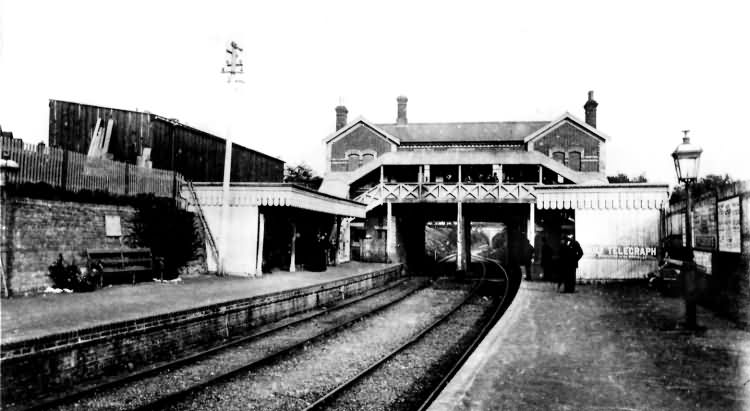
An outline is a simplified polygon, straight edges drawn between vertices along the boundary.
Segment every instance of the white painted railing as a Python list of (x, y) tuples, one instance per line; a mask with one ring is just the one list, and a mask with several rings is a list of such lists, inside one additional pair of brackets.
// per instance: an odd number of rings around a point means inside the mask
[(380, 183), (358, 196), (353, 200), (367, 204), (367, 211), (386, 201), (401, 202), (421, 201), (430, 202), (515, 202), (533, 202), (537, 199), (534, 191), (533, 184), (465, 183)]

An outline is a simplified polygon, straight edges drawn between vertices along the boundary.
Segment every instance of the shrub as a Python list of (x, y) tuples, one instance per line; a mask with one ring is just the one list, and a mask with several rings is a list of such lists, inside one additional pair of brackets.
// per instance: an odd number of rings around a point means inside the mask
[[(49, 266), (49, 275), (51, 278), (55, 287), (62, 289), (72, 289), (75, 282), (76, 275), (73, 268), (73, 265), (66, 265), (61, 253), (53, 264)], [(75, 270), (77, 270), (76, 266)]]
[(74, 261), (69, 264), (66, 264), (61, 254), (60, 254), (53, 264), (49, 266), (49, 274), (55, 286), (62, 289), (70, 289), (77, 292), (92, 291), (96, 289), (99, 282), (102, 270), (101, 264), (97, 262), (82, 268), (76, 265)]

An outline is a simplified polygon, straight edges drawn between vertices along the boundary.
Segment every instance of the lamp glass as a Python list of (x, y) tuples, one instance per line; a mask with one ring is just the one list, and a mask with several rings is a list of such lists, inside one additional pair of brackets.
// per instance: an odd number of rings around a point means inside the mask
[(698, 175), (699, 165), (699, 156), (683, 156), (681, 157), (675, 158), (675, 165), (677, 176), (679, 181), (689, 181), (696, 180)]
[(675, 168), (677, 175), (679, 181), (692, 181), (697, 179), (699, 168), (699, 162), (702, 151), (702, 149), (696, 145), (690, 143), (689, 137), (685, 137), (682, 144), (678, 145), (672, 154), (675, 164)]

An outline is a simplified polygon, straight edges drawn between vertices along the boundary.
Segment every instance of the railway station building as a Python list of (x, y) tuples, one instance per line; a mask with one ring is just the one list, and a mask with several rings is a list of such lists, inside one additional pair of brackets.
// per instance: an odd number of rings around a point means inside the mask
[[(227, 211), (222, 210), (223, 196), (222, 185), (226, 146), (225, 139), (176, 120), (146, 111), (136, 111), (58, 100), (49, 100), (49, 145), (80, 153), (91, 152), (91, 146), (97, 146), (106, 158), (132, 165), (132, 172), (144, 167), (178, 172), (191, 182), (182, 186), (180, 196), (185, 201), (187, 209), (200, 216), (206, 240), (206, 264), (210, 272), (222, 271), (231, 275), (254, 276), (278, 269), (293, 271), (299, 269), (320, 270), (341, 260), (327, 251), (348, 245), (340, 243), (339, 229), (343, 218), (363, 218), (365, 205), (283, 182), (284, 161), (236, 143), (232, 144), (230, 186)], [(98, 133), (102, 136), (101, 143), (94, 140)], [(177, 186), (175, 178), (174, 191), (176, 196)]]
[(579, 265), (579, 278), (592, 281), (637, 278), (654, 269), (660, 252), (660, 217), (668, 201), (668, 184), (609, 184), (606, 177), (607, 145), (612, 139), (597, 127), (597, 103), (591, 91), (585, 103), (583, 119), (567, 112), (549, 121), (519, 121), (432, 123), (410, 123), (407, 119), (407, 97), (398, 96), (396, 123), (376, 124), (362, 117), (349, 121), (347, 107), (336, 106), (336, 131), (324, 139), (327, 169), (319, 191), (365, 204), (366, 217), (345, 219), (343, 229), (348, 231), (350, 258), (368, 261), (403, 262), (412, 272), (425, 268), (425, 226), (437, 222), (450, 222), (456, 230), (456, 269), (466, 270), (471, 260), (471, 234), (487, 222), (503, 227), (500, 233), (484, 230), (490, 244), (499, 244), (504, 263), (511, 263), (520, 246), (526, 242), (534, 247), (538, 263), (543, 241), (552, 247), (554, 261), (562, 235), (572, 232), (586, 253)]
[[(209, 235), (216, 234), (215, 245), (207, 244), (207, 249), (217, 247), (218, 253), (207, 253), (207, 266), (210, 273), (222, 270), (225, 274), (244, 276), (259, 276), (274, 270), (295, 271), (299, 269), (322, 271), (328, 265), (347, 261), (337, 250), (348, 247), (348, 243), (342, 235), (342, 220), (365, 217), (365, 206), (354, 201), (329, 195), (292, 184), (278, 183), (251, 183), (233, 182), (230, 186), (227, 214), (222, 214), (223, 190), (221, 183), (204, 183), (193, 183), (193, 198), (187, 187), (183, 190), (183, 197), (189, 198), (190, 209), (204, 215)], [(224, 259), (224, 266), (220, 267), (219, 257)]]

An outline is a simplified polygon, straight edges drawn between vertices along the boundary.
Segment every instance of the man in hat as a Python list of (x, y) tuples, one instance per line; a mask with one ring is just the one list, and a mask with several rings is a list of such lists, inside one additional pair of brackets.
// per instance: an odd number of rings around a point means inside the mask
[(576, 270), (578, 266), (578, 262), (584, 254), (578, 242), (574, 238), (573, 233), (569, 233), (564, 237), (560, 252), (560, 262), (562, 278), (564, 282), (564, 293), (571, 293), (575, 292), (576, 274)]

